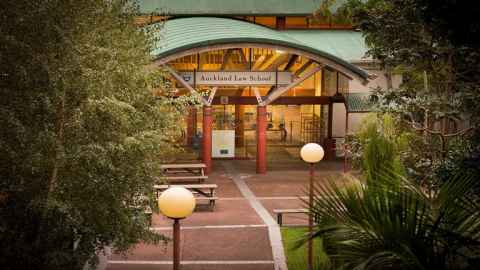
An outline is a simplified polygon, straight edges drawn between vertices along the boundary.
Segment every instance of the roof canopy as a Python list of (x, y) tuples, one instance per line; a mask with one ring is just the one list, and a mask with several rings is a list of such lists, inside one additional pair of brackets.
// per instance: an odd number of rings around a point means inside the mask
[(365, 40), (361, 33), (357, 31), (345, 30), (289, 30), (280, 32), (285, 34), (299, 41), (320, 51), (322, 51), (349, 62), (360, 62), (371, 58), (364, 58), (368, 49), (365, 43)]
[(359, 92), (357, 93), (349, 93), (345, 96), (345, 100), (346, 108), (348, 113), (357, 113), (372, 112), (374, 109), (374, 104), (371, 102), (370, 97), (370, 93)]
[(365, 46), (361, 34), (353, 31), (324, 31), (320, 30), (304, 31), (277, 31), (269, 28), (238, 20), (212, 17), (193, 17), (191, 18), (181, 18), (169, 20), (163, 26), (158, 34), (160, 38), (160, 45), (151, 53), (157, 64), (164, 64), (172, 60), (186, 55), (219, 49), (246, 47), (260, 47), (280, 49), (295, 54), (303, 55), (317, 62), (337, 70), (352, 78), (365, 82), (368, 80), (368, 73), (349, 62), (357, 60), (365, 51)]
[[(270, 15), (289, 15), (294, 16), (309, 15), (319, 8), (321, 3), (325, 0), (235, 0), (149, 0), (139, 0), (140, 10), (142, 13), (147, 14), (154, 12), (159, 12), (171, 15), (249, 15), (253, 16)], [(345, 1), (341, 0), (336, 3), (331, 9), (334, 10)]]

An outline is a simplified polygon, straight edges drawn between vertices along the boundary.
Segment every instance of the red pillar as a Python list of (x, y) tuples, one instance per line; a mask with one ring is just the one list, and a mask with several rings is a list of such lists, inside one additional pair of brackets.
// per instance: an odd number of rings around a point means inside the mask
[(260, 174), (264, 174), (267, 172), (266, 155), (266, 141), (267, 119), (267, 110), (266, 106), (257, 106), (257, 149), (256, 168), (256, 172)]
[(213, 126), (212, 110), (211, 106), (203, 106), (203, 134), (202, 141), (203, 139), (202, 148), (202, 160), (203, 162), (206, 166), (205, 173), (210, 173), (212, 168), (212, 124)]
[(197, 127), (197, 123), (196, 119), (197, 115), (197, 111), (195, 107), (191, 107), (189, 110), (187, 118), (187, 130), (186, 134), (187, 140), (187, 145), (190, 146), (192, 145), (194, 135), (196, 134)]

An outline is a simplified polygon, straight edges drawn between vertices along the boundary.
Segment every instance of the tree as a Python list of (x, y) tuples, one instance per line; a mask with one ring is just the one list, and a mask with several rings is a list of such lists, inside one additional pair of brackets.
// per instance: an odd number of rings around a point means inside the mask
[[(441, 13), (465, 10), (467, 16), (459, 21), (470, 22), (474, 3), (462, 3), (452, 0), (431, 1), (427, 0), (349, 0), (334, 16), (340, 16), (344, 20), (348, 20), (361, 30), (369, 47), (368, 54), (374, 58), (387, 73), (400, 72), (403, 76), (403, 84), (397, 89), (375, 89), (373, 99), (378, 103), (379, 115), (392, 114), (397, 122), (395, 134), (408, 134), (407, 146), (403, 150), (384, 127), (369, 128), (359, 138), (361, 143), (365, 183), (346, 187), (333, 181), (327, 186), (317, 185), (315, 204), (310, 211), (321, 218), (315, 237), (322, 238), (327, 253), (334, 265), (347, 269), (474, 269), (479, 262), (480, 226), (478, 196), (478, 175), (469, 173), (478, 168), (478, 164), (464, 162), (479, 154), (478, 133), (480, 129), (478, 97), (480, 93), (478, 69), (480, 65), (480, 53), (476, 41), (470, 40), (464, 32), (456, 33), (457, 26), (451, 25), (451, 14), (441, 17)], [(392, 168), (391, 163), (401, 157), (405, 171)], [(476, 29), (477, 23), (464, 25), (465, 29)]]
[(477, 37), (480, 32), (480, 22), (478, 19), (478, 14), (480, 11), (480, 7), (473, 2), (453, 0), (421, 0), (419, 1), (423, 8), (423, 16), (425, 19), (426, 23), (437, 30), (435, 34), (449, 40), (457, 46), (479, 47), (480, 41)]
[(460, 10), (468, 16), (459, 22), (465, 22), (464, 29), (477, 29), (478, 22), (471, 24), (471, 11), (479, 9), (472, 3), (461, 3), (451, 0), (434, 1), (424, 0), (349, 0), (333, 15), (351, 21), (363, 34), (369, 48), (368, 55), (377, 60), (381, 67), (386, 70), (387, 76), (393, 72), (400, 72), (403, 77), (403, 84), (397, 89), (375, 89), (373, 97), (377, 100), (380, 112), (390, 112), (409, 125), (411, 129), (424, 136), (424, 144), (416, 148), (416, 165), (410, 168), (419, 181), (432, 181), (438, 178), (433, 175), (441, 173), (448, 175), (464, 167), (465, 161), (480, 154), (480, 144), (477, 138), (480, 133), (479, 103), (477, 98), (480, 94), (480, 76), (477, 71), (480, 67), (480, 49), (473, 41), (469, 41), (464, 32), (454, 32), (459, 29), (451, 21), (452, 15), (442, 16), (447, 12)]
[[(146, 66), (150, 64), (150, 52), (157, 41), (151, 33), (156, 27), (140, 29), (133, 23), (137, 9), (132, 1), (122, 0), (107, 1), (99, 0), (71, 1), (19, 0), (0, 2), (0, 127), (0, 216), (0, 241), (4, 243), (0, 249), (0, 269), (82, 269), (86, 262), (95, 263), (95, 254), (108, 245), (122, 251), (141, 240), (155, 242), (164, 238), (148, 231), (148, 223), (142, 209), (154, 201), (141, 199), (153, 196), (151, 186), (158, 172), (157, 166), (165, 156), (176, 149), (176, 140), (180, 133), (179, 119), (190, 100), (186, 98), (170, 99), (171, 90), (163, 81), (161, 72), (148, 70)], [(156, 98), (152, 94), (153, 88), (162, 93)]]

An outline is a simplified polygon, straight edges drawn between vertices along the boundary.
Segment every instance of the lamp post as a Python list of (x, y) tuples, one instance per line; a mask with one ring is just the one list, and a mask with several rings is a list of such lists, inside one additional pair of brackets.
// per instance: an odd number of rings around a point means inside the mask
[(158, 205), (160, 210), (162, 214), (174, 220), (173, 229), (173, 270), (180, 270), (180, 220), (190, 215), (193, 211), (195, 207), (196, 203), (195, 198), (191, 192), (185, 188), (180, 186), (173, 186), (168, 189), (162, 193), (158, 199)]
[[(310, 168), (309, 191), (309, 211), (313, 206), (313, 192), (314, 170), (314, 164), (322, 160), (324, 156), (324, 151), (322, 147), (318, 144), (314, 143), (308, 143), (301, 148), (300, 154), (302, 159), (306, 162), (310, 164)], [(311, 239), (309, 239), (308, 244), (308, 270), (313, 270), (313, 243)], [(311, 237), (313, 230), (313, 215), (310, 210), (309, 215), (308, 221), (309, 233)]]

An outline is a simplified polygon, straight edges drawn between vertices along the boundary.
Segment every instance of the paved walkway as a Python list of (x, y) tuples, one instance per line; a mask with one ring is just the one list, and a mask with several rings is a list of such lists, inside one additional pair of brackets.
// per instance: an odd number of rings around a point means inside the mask
[(268, 226), (268, 230), (270, 243), (272, 250), (274, 265), (274, 270), (287, 270), (286, 259), (282, 242), (281, 232), (279, 226), (265, 208), (256, 197), (245, 182), (241, 175), (240, 176), (231, 162), (223, 162), (222, 164), (226, 169), (244, 197), (247, 199), (251, 206), (262, 219), (264, 223)]
[[(218, 201), (214, 211), (197, 211), (182, 222), (181, 239), (182, 239), (181, 254), (182, 270), (214, 270), (218, 269), (245, 270), (287, 270), (280, 230), (274, 218), (273, 209), (282, 208), (295, 208), (302, 207), (302, 203), (299, 197), (305, 195), (305, 189), (308, 179), (308, 172), (304, 164), (278, 164), (277, 168), (273, 167), (267, 175), (255, 175), (255, 161), (229, 161), (215, 162), (214, 172), (209, 176), (208, 183), (215, 183), (219, 186), (217, 190)], [(172, 242), (166, 244), (154, 245), (140, 244), (132, 248), (128, 254), (113, 254), (107, 257), (106, 270), (123, 270), (172, 269)], [(170, 237), (172, 232), (171, 220), (161, 215), (155, 214), (152, 219), (152, 230)], [(318, 181), (328, 175), (337, 174), (341, 169), (341, 163), (325, 163), (317, 169)], [(284, 220), (285, 224), (307, 224), (307, 217), (303, 214), (285, 216)]]

